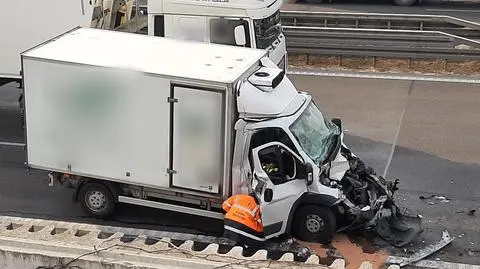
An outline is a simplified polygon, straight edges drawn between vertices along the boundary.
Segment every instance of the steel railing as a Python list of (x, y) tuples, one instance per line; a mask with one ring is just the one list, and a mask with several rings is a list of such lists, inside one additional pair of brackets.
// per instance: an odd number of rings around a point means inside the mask
[(294, 53), (319, 54), (324, 55), (388, 57), (415, 58), (430, 58), (456, 60), (480, 60), (480, 41), (468, 38), (472, 36), (480, 36), (480, 24), (446, 16), (398, 14), (352, 13), (322, 12), (282, 11), (281, 17), (287, 44), (287, 51)]
[(281, 11), (281, 19), (284, 26), (328, 27), (339, 28), (352, 28), (375, 29), (435, 31), (440, 31), (471, 39), (480, 38), (480, 23), (473, 22), (449, 16), (441, 15), (394, 14), (368, 13), (319, 12), (290, 11)]

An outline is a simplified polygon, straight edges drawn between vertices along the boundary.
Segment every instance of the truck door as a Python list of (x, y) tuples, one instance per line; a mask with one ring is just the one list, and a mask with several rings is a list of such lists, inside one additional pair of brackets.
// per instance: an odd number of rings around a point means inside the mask
[(220, 193), (224, 175), (224, 162), (225, 158), (224, 151), (225, 117), (226, 90), (207, 87), (195, 87), (187, 85), (172, 84), (170, 100), (171, 106), (170, 147), (170, 162), (168, 170), (170, 174), (171, 187), (200, 191), (215, 194)]
[(260, 199), (265, 235), (267, 239), (283, 234), (286, 230), (288, 218), (293, 205), (307, 190), (307, 173), (306, 166), (301, 157), (288, 147), (280, 142), (274, 141), (262, 145), (255, 148), (251, 151), (252, 157), (254, 174), (253, 181), (253, 186)]

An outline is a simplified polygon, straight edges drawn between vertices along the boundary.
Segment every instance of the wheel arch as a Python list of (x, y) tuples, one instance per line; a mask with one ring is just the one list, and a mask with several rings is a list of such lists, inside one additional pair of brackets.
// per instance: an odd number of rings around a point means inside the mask
[(300, 207), (307, 205), (314, 205), (326, 207), (331, 208), (339, 200), (329, 195), (312, 193), (305, 193), (295, 201), (289, 213), (285, 233), (290, 236), (292, 235), (292, 227), (294, 218), (297, 211)]

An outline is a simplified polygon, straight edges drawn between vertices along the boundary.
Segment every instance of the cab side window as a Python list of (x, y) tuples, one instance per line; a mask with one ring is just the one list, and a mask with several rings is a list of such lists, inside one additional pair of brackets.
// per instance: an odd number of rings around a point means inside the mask
[[(303, 165), (298, 159), (285, 148), (278, 146), (272, 146), (259, 151), (259, 157), (263, 170), (269, 177), (273, 184), (277, 185), (282, 184), (294, 179), (303, 178), (302, 171), (304, 170)], [(272, 142), (280, 142), (299, 156), (299, 154), (292, 141), (283, 129), (279, 128), (266, 128), (257, 131), (252, 137), (250, 147), (250, 152), (249, 156), (250, 162), (253, 166), (252, 155), (252, 150), (257, 147)], [(252, 165), (252, 171), (254, 168)]]
[(250, 147), (250, 151), (255, 148), (264, 144), (271, 142), (279, 142), (283, 144), (293, 151), (297, 154), (299, 154), (290, 138), (284, 130), (280, 128), (276, 127), (269, 127), (271, 128), (266, 128), (256, 131), (252, 137)]
[(259, 151), (258, 155), (262, 168), (274, 185), (278, 185), (297, 179), (305, 179), (305, 165), (290, 152), (285, 148), (281, 146), (277, 145), (273, 145)]
[(296, 166), (296, 162), (294, 157), (287, 151), (283, 149), (279, 149), (281, 150), (281, 154), (280, 154), (282, 165), (284, 169), (284, 173), (287, 179), (292, 179), (296, 176), (295, 174)]
[(243, 26), (246, 44), (244, 45), (247, 47), (251, 47), (250, 34), (248, 26), (248, 22), (244, 20), (232, 20), (221, 18), (213, 18), (209, 20), (210, 28), (210, 42), (213, 43), (220, 44), (237, 46), (235, 38), (235, 28), (238, 26)]

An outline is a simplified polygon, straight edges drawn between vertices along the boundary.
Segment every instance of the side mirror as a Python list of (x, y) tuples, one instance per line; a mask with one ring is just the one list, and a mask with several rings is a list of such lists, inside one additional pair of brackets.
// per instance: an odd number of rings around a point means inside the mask
[(335, 118), (331, 120), (333, 124), (334, 124), (339, 127), (340, 130), (342, 130), (342, 123), (341, 119), (337, 118)]
[(234, 33), (235, 41), (238, 46), (242, 46), (246, 45), (246, 39), (245, 30), (245, 26), (243, 25), (239, 25), (234, 28)]
[(309, 163), (307, 163), (306, 166), (307, 183), (307, 185), (311, 185), (313, 182), (313, 168), (311, 164)]
[(267, 202), (271, 202), (273, 198), (273, 190), (269, 188), (268, 187), (265, 191), (264, 196), (264, 201)]

